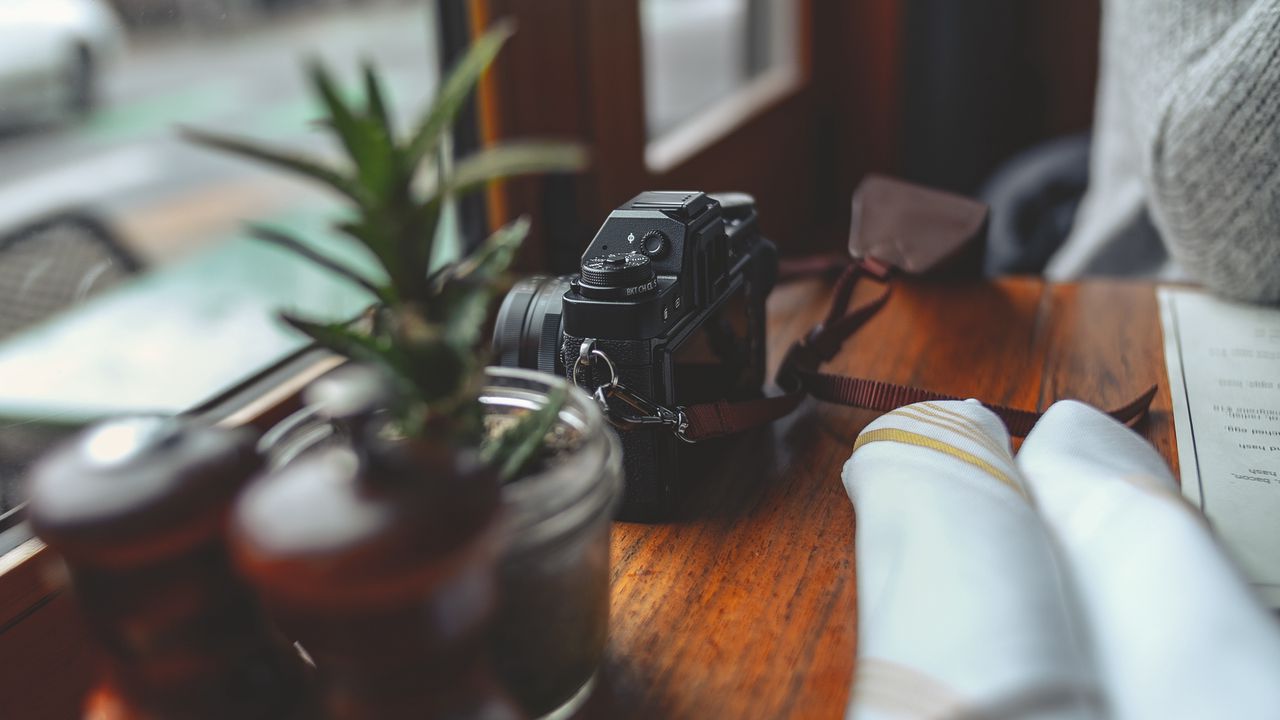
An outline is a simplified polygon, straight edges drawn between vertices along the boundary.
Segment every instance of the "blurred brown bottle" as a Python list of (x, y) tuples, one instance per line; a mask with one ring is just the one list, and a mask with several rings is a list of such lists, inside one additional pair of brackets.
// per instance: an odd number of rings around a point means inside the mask
[(286, 630), (300, 642), (316, 663), (326, 717), (336, 720), (428, 720), (455, 718), (504, 720), (520, 716), (494, 678), (486, 652), (489, 628), (495, 607), (499, 487), (497, 476), (471, 453), (427, 439), (383, 440), (368, 416), (379, 406), (376, 385), (365, 368), (349, 367), (309, 391), (308, 402), (350, 429), (351, 444), (313, 449), (251, 484), (236, 505), (231, 525), (232, 550), (237, 563)]
[(234, 496), (261, 464), (248, 434), (193, 425), (170, 418), (128, 418), (97, 425), (52, 452), (32, 469), (29, 515), (34, 531), (66, 560), (74, 594), (105, 659), (102, 678), (86, 702), (85, 717), (97, 720), (274, 720), (316, 717), (311, 671), (297, 651), (271, 625), (249, 589), (234, 573), (225, 544), (225, 523)]

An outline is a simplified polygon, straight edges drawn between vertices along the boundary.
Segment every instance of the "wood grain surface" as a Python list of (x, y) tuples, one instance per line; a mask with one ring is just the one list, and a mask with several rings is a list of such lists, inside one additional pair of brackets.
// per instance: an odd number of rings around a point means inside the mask
[[(684, 521), (664, 525), (614, 524), (611, 637), (600, 688), (583, 715), (590, 717), (739, 718), (835, 718), (843, 716), (856, 648), (855, 518), (838, 475), (858, 433), (875, 413), (808, 402), (794, 415), (765, 430), (728, 441), (721, 461), (700, 479)], [(1150, 284), (1094, 282), (1050, 287), (1037, 279), (1012, 279), (983, 285), (898, 285), (887, 307), (851, 340), (827, 369), (1041, 410), (1057, 399), (1075, 398), (1103, 406), (1119, 406), (1156, 382), (1161, 385), (1151, 418), (1139, 428), (1173, 462), (1174, 441), (1155, 296)], [(828, 292), (820, 282), (809, 281), (780, 288), (770, 300), (771, 361), (818, 320)]]
[[(650, 525), (619, 523), (614, 525), (611, 636), (597, 690), (580, 716), (614, 718), (838, 718), (844, 713), (856, 645), (854, 514), (838, 477), (858, 432), (876, 414), (807, 401), (796, 413), (770, 427), (705, 448), (680, 522)], [(1098, 282), (1050, 286), (1036, 279), (1010, 279), (991, 284), (898, 284), (887, 307), (854, 337), (827, 369), (1025, 407), (1046, 408), (1053, 400), (1070, 397), (1105, 406), (1121, 404), (1153, 383), (1161, 385), (1150, 418), (1140, 429), (1170, 462), (1177, 462), (1154, 287), (1146, 283)], [(88, 681), (90, 663), (84, 636), (68, 597), (46, 579), (47, 553), (32, 552), (0, 575), (0, 718), (71, 718)], [(829, 288), (816, 280), (781, 286), (770, 299), (770, 358), (775, 367), (789, 343), (809, 330), (824, 312)]]

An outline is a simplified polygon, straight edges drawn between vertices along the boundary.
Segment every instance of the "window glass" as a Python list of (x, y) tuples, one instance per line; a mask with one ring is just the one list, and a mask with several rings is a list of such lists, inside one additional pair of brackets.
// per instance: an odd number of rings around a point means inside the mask
[(783, 93), (796, 87), (799, 75), (798, 0), (640, 0), (647, 135), (651, 143), (648, 161), (653, 170), (662, 170), (696, 148), (687, 146), (711, 141)]
[(176, 129), (190, 126), (326, 155), (335, 150), (311, 121), (320, 114), (304, 73), (307, 59), (322, 59), (341, 80), (343, 93), (360, 98), (360, 64), (368, 59), (380, 69), (403, 129), (433, 94), (438, 76), (434, 3), (408, 0), (0, 0), (0, 513), (15, 501), (11, 479), (47, 439), (94, 417), (129, 411), (182, 412), (262, 371), (305, 344), (274, 318), (279, 308), (329, 320), (354, 316), (371, 301), (363, 293), (285, 252), (247, 238), (244, 221), (282, 227), (336, 255), (359, 252), (326, 229), (341, 210), (336, 198), (284, 174), (183, 142)]

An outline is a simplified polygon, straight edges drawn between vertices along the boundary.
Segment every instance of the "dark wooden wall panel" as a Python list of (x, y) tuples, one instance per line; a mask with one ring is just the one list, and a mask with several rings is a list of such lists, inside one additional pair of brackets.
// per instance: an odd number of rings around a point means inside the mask
[(896, 173), (900, 163), (902, 2), (898, 0), (856, 0), (852, 2), (814, 2), (814, 71), (816, 91), (817, 131), (814, 138), (820, 157), (818, 191), (820, 231), (832, 249), (838, 247), (848, 229), (851, 193), (860, 179), (868, 172)]
[(1099, 60), (1098, 55), (1101, 13), (1099, 0), (1043, 0), (1035, 4), (1029, 36), (1028, 56), (1039, 69), (1039, 75), (1046, 88), (1042, 135), (1049, 137), (1087, 130), (1092, 125), (1095, 92)]

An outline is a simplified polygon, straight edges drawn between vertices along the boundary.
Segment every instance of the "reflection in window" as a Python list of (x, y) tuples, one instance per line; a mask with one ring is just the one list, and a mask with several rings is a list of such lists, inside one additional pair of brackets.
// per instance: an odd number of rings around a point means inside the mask
[(241, 382), (303, 346), (303, 340), (276, 322), (275, 311), (286, 307), (336, 319), (354, 316), (370, 298), (288, 253), (251, 241), (241, 228), (244, 220), (287, 228), (339, 254), (351, 251), (326, 233), (336, 204), (319, 190), (279, 173), (182, 142), (175, 130), (185, 125), (241, 135), (322, 155), (333, 151), (310, 123), (319, 114), (306, 80), (305, 60), (324, 60), (354, 98), (360, 95), (360, 64), (371, 60), (382, 72), (403, 129), (433, 94), (438, 76), (433, 3), (416, 0), (0, 0), (0, 300), (0, 515), (14, 499), (6, 484), (46, 439), (87, 420), (120, 412), (182, 412)]
[(798, 71), (797, 8), (795, 0), (640, 0), (647, 135), (652, 140), (677, 130), (680, 126), (712, 112), (743, 95), (754, 95), (760, 80), (783, 78), (793, 82)]

